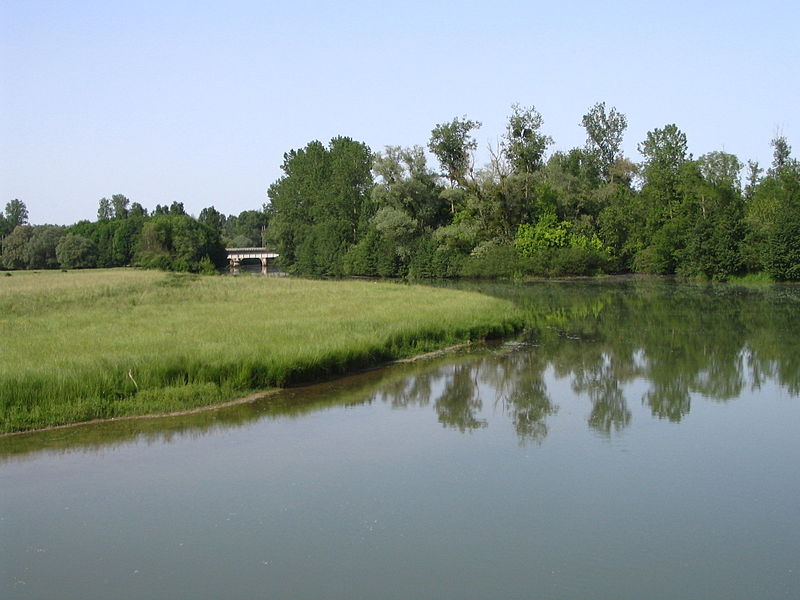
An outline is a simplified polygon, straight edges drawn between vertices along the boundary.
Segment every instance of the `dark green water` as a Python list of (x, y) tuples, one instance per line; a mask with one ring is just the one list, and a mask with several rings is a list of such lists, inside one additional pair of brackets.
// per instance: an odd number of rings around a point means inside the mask
[(130, 421), (0, 439), (0, 598), (275, 598), (437, 598), (763, 599), (800, 597), (800, 288), (711, 286), (637, 280), (549, 283), (526, 287), (483, 286), (483, 292), (512, 297), (527, 308), (535, 325), (523, 341), (376, 371), (308, 389), (296, 389), (256, 403), (175, 419)]

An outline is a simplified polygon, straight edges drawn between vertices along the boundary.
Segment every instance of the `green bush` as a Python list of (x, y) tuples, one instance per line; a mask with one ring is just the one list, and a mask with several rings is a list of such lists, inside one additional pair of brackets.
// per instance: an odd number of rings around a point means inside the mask
[(553, 255), (551, 265), (551, 273), (556, 276), (569, 275), (593, 275), (605, 270), (609, 260), (606, 253), (593, 248), (573, 247), (555, 249)]
[(370, 231), (364, 238), (348, 250), (343, 259), (343, 269), (345, 274), (351, 276), (361, 276), (374, 277), (378, 275), (375, 257), (379, 241), (379, 237), (378, 233), (374, 231)]
[(514, 247), (510, 245), (493, 246), (481, 254), (470, 256), (465, 262), (461, 272), (462, 276), (474, 278), (512, 278), (524, 272), (524, 260), (518, 253)]
[(456, 248), (445, 245), (440, 245), (434, 240), (430, 238), (422, 238), (415, 247), (409, 265), (408, 276), (415, 279), (444, 278), (454, 278), (459, 276), (467, 259), (466, 255)]
[(611, 261), (607, 252), (590, 248), (570, 247), (562, 248), (546, 248), (529, 257), (520, 257), (519, 262), (519, 273), (529, 276), (540, 277), (579, 276), (594, 275), (608, 271)]

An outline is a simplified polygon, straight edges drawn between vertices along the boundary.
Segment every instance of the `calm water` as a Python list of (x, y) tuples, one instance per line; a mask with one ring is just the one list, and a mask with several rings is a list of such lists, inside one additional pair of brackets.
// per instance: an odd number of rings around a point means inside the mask
[(372, 372), (330, 384), (294, 390), (249, 405), (177, 419), (132, 421), (0, 439), (0, 598), (298, 598), (437, 598), (763, 599), (800, 597), (800, 288), (708, 286), (627, 280), (543, 284), (527, 287), (484, 286), (484, 292), (512, 297), (530, 310), (537, 324), (522, 341)]

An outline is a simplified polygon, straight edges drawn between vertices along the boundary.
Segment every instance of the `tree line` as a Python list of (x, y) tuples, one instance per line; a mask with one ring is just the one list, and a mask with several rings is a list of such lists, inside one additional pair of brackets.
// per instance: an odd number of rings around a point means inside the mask
[(757, 272), (775, 280), (800, 280), (800, 166), (783, 135), (773, 138), (774, 161), (766, 170), (751, 160), (745, 165), (733, 154), (718, 150), (695, 158), (688, 152), (687, 136), (674, 123), (649, 131), (637, 148), (643, 158), (637, 163), (623, 156), (621, 146), (628, 119), (616, 109), (597, 102), (580, 120), (586, 132), (585, 146), (547, 154), (554, 140), (543, 132), (543, 118), (534, 107), (513, 106), (501, 141), (489, 151), (489, 164), (475, 167), (476, 132), (482, 124), (463, 116), (434, 126), (426, 147), (439, 163), (436, 171), (427, 165), (425, 148), (389, 146), (374, 154), (365, 143), (337, 136), (327, 146), (318, 141), (284, 154), (283, 175), (268, 189), (271, 217), (267, 238), (277, 247), (286, 270), (301, 274), (400, 277), (506, 277), (635, 272), (680, 275), (717, 281)]
[(673, 123), (651, 130), (637, 147), (642, 159), (637, 163), (624, 156), (621, 149), (628, 118), (600, 101), (580, 118), (587, 137), (584, 146), (547, 153), (555, 141), (543, 131), (543, 117), (534, 107), (512, 106), (501, 141), (489, 149), (489, 163), (475, 166), (476, 133), (482, 123), (463, 116), (433, 127), (426, 148), (438, 163), (436, 170), (428, 165), (424, 146), (389, 146), (375, 153), (366, 144), (340, 135), (326, 145), (317, 140), (283, 154), (282, 176), (269, 187), (266, 206), (227, 217), (209, 206), (196, 218), (186, 215), (182, 202), (157, 207), (151, 212), (120, 194), (100, 199), (96, 222), (82, 221), (69, 227), (28, 225), (25, 204), (13, 199), (0, 217), (1, 267), (11, 269), (114, 267), (130, 265), (177, 270), (211, 271), (224, 265), (224, 246), (271, 246), (277, 248), (283, 268), (290, 273), (327, 276), (357, 276), (415, 278), (556, 276), (630, 272), (679, 275), (716, 281), (751, 274), (775, 280), (800, 280), (800, 165), (783, 135), (773, 137), (773, 163), (766, 168), (721, 150), (695, 158), (688, 151), (687, 136)]
[(157, 205), (152, 212), (121, 194), (100, 199), (96, 221), (84, 220), (70, 226), (28, 224), (28, 208), (17, 198), (6, 205), (4, 214), (0, 214), (1, 267), (7, 269), (62, 269), (132, 266), (170, 270), (214, 273), (226, 264), (225, 246), (260, 246), (269, 217), (264, 210), (247, 210), (237, 215), (223, 215), (212, 206), (202, 210), (197, 219), (187, 214), (182, 203), (174, 202), (168, 206)]

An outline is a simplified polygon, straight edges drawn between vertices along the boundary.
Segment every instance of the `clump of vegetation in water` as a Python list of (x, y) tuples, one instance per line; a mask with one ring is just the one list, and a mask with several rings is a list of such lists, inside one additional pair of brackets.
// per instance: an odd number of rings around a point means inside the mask
[(0, 369), (0, 432), (11, 432), (104, 418), (185, 410), (234, 398), (255, 390), (324, 378), (456, 343), (507, 334), (522, 328), (522, 316), (510, 302), (469, 292), (404, 285), (387, 282), (319, 281), (249, 277), (227, 278), (133, 270), (84, 270), (68, 272), (19, 273), (0, 288), (0, 337), (3, 341)]

